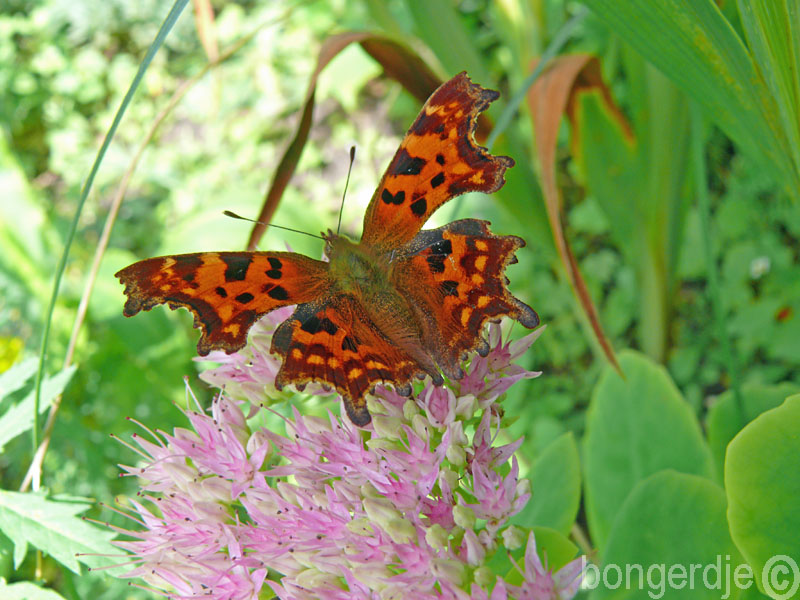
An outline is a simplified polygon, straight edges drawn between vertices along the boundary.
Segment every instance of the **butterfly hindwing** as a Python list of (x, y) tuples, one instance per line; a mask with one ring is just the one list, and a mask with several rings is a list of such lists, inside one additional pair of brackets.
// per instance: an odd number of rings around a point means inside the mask
[(284, 252), (204, 252), (147, 259), (131, 265), (115, 274), (125, 286), (126, 302), (123, 314), (130, 316), (159, 304), (168, 304), (170, 308), (187, 307), (195, 316), (195, 326), (203, 330), (198, 345), (198, 353), (205, 356), (213, 349), (222, 349), (229, 353), (236, 351), (245, 345), (249, 329), (259, 317), (279, 307), (308, 301), (319, 296), (328, 286), (328, 263), (311, 259), (299, 254)]
[(376, 383), (391, 382), (401, 393), (410, 393), (410, 380), (421, 370), (416, 362), (401, 349), (384, 338), (358, 304), (346, 297), (339, 297), (324, 305), (313, 303), (299, 305), (292, 316), (278, 327), (273, 337), (271, 351), (281, 356), (283, 360), (274, 384), (279, 389), (288, 384), (304, 384), (312, 381), (331, 385), (343, 396), (349, 417), (357, 425), (362, 426), (371, 421), (364, 396)]
[(478, 117), (499, 94), (494, 91), (485, 89), (471, 82), (466, 73), (461, 73), (438, 88), (425, 104), (386, 171), (366, 211), (363, 230), (362, 244), (383, 247), (398, 247), (410, 241), (437, 208), (454, 197), (469, 191), (494, 192), (503, 185), (505, 170), (515, 164), (510, 157), (492, 155), (474, 142), (473, 137)]
[(431, 351), (440, 367), (451, 376), (458, 376), (459, 364), (465, 352), (475, 349), (485, 349), (481, 336), (485, 322), (505, 316), (513, 318), (529, 329), (539, 324), (538, 314), (508, 291), (504, 272), (507, 265), (516, 262), (515, 251), (524, 245), (524, 240), (515, 236), (495, 236), (488, 229), (489, 222), (465, 218), (437, 229), (421, 231), (403, 250), (394, 272), (394, 282), (399, 288), (407, 290), (411, 306), (416, 306), (423, 329), (423, 335), (429, 342)]

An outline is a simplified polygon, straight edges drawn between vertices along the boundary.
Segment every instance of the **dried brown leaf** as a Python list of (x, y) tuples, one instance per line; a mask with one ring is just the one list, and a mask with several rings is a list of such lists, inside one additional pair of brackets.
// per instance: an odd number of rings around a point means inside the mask
[(609, 362), (621, 373), (614, 351), (601, 325), (598, 314), (564, 232), (562, 221), (562, 199), (556, 180), (556, 161), (557, 139), (562, 116), (566, 112), (573, 115), (576, 95), (588, 89), (600, 89), (605, 99), (620, 117), (609, 93), (602, 80), (597, 59), (589, 55), (577, 54), (555, 58), (528, 92), (528, 102), (533, 116), (537, 150), (541, 168), (542, 187), (549, 220), (558, 252), (572, 287), (588, 319), (593, 331)]

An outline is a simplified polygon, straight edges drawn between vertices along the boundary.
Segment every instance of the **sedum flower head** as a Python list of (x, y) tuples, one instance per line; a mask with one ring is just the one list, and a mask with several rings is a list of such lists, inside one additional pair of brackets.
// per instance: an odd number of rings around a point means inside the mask
[(537, 337), (538, 331), (511, 345), (502, 343), (498, 326), (490, 330), (491, 351), (486, 358), (474, 357), (463, 379), (439, 388), (428, 385), (411, 400), (379, 385), (370, 406), (374, 422), (365, 430), (354, 427), (345, 415), (305, 416), (296, 411), (285, 422), (285, 434), (247, 424), (260, 408), (245, 408), (264, 400), (279, 365), (267, 351), (272, 327), (284, 316), (271, 314), (255, 327), (247, 350), (230, 356), (218, 355), (223, 365), (204, 374), (206, 379), (226, 388), (212, 403), (211, 413), (186, 411), (191, 427), (159, 434), (154, 442), (135, 436), (145, 458), (141, 466), (123, 468), (141, 480), (141, 498), (131, 504), (143, 526), (127, 533), (134, 539), (117, 543), (132, 554), (135, 566), (126, 576), (141, 578), (170, 598), (254, 599), (276, 597), (283, 599), (504, 598), (547, 599), (572, 598), (580, 580), (578, 560), (552, 574), (539, 561), (532, 532), (528, 535), (523, 567), (516, 567), (515, 586), (493, 573), (486, 564), (499, 554), (507, 559), (520, 542), (520, 530), (507, 523), (530, 499), (529, 486), (520, 481), (515, 452), (521, 442), (497, 444), (501, 412), (497, 400), (516, 380), (539, 376), (512, 363)]

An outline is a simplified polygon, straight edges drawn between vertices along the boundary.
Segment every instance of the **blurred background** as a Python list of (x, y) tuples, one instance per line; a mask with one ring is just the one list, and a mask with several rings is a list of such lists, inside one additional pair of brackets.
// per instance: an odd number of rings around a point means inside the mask
[[(504, 402), (512, 437), (526, 436), (520, 455), (525, 474), (541, 451), (567, 431), (580, 440), (593, 387), (609, 362), (586, 310), (591, 303), (610, 349), (636, 349), (666, 369), (702, 424), (711, 406), (731, 390), (780, 390), (783, 397), (800, 386), (800, 295), (797, 107), (765, 58), (734, 1), (698, 2), (693, 18), (748, 41), (748, 50), (718, 41), (695, 56), (678, 46), (681, 32), (642, 18), (633, 2), (629, 14), (600, 0), (583, 3), (559, 0), (414, 0), (244, 1), (197, 0), (187, 6), (147, 70), (102, 163), (79, 220), (53, 316), (45, 373), (60, 373), (93, 261), (114, 198), (131, 170), (71, 358), (77, 368), (66, 386), (44, 465), (44, 484), (51, 492), (106, 500), (131, 491), (131, 481), (118, 479), (117, 463), (133, 462), (132, 453), (108, 436), (128, 437), (135, 427), (126, 416), (167, 431), (184, 420), (172, 403), (184, 403), (184, 374), (205, 401), (213, 392), (195, 377), (204, 364), (193, 360), (198, 336), (188, 312), (159, 308), (126, 320), (122, 290), (113, 273), (136, 260), (168, 253), (244, 249), (251, 226), (222, 216), (225, 209), (256, 219), (283, 155), (298, 130), (312, 74), (325, 41), (343, 31), (370, 31), (384, 54), (382, 63), (359, 42), (343, 47), (318, 75), (312, 123), (297, 166), (271, 222), (314, 233), (335, 227), (347, 172), (349, 146), (358, 148), (344, 208), (343, 232), (359, 237), (363, 212), (383, 171), (421, 105), (420, 91), (431, 74), (442, 81), (465, 69), (475, 82), (502, 93), (487, 114), (493, 124), (511, 111), (491, 150), (516, 159), (505, 187), (493, 196), (468, 196), (439, 210), (427, 227), (466, 217), (489, 219), (495, 232), (522, 236), (528, 244), (508, 271), (512, 292), (536, 309), (548, 329), (521, 361), (544, 376), (515, 385)], [(57, 266), (92, 163), (126, 92), (171, 5), (154, 0), (4, 0), (0, 6), (0, 373), (37, 355)], [(53, 564), (49, 578), (66, 597), (116, 598), (139, 593), (98, 574), (76, 578)], [(0, 471), (3, 489), (19, 489), (32, 457), (30, 435), (4, 440)], [(321, 256), (321, 241), (271, 229), (258, 246)], [(580, 62), (555, 61), (515, 108), (512, 101), (548, 46)], [(747, 71), (738, 55), (751, 56), (761, 79), (727, 88), (721, 83)], [(331, 400), (284, 395), (304, 411), (323, 412)], [(544, 82), (564, 91), (562, 104), (548, 103)], [(577, 271), (564, 266), (558, 240), (566, 240)], [(542, 175), (552, 173), (560, 198), (543, 192)], [(30, 392), (33, 370), (24, 384), (5, 400), (13, 403)], [(1, 576), (11, 577), (10, 545), (4, 544)], [(398, 62), (413, 66), (412, 75), (386, 76)], [(23, 579), (34, 569), (30, 557), (13, 577)]]

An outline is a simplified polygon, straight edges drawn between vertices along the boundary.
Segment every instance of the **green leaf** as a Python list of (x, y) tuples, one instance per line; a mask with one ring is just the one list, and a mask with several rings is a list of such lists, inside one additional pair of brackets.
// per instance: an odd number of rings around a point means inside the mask
[(7, 585), (0, 583), (0, 596), (5, 600), (64, 600), (64, 597), (52, 590), (40, 587), (33, 583), (29, 582), (18, 582)]
[(746, 384), (742, 386), (742, 394), (744, 413), (744, 423), (732, 391), (722, 393), (708, 411), (706, 426), (708, 442), (715, 462), (715, 472), (718, 478), (719, 482), (723, 482), (725, 456), (726, 450), (729, 443), (743, 427), (764, 412), (780, 405), (788, 396), (800, 392), (800, 386), (789, 382), (776, 385)]
[(538, 526), (533, 528), (533, 531), (536, 542), (537, 553), (541, 560), (548, 570), (555, 571), (560, 569), (575, 558), (578, 554), (579, 548), (561, 533), (551, 528)]
[(524, 527), (542, 526), (549, 527), (566, 535), (575, 521), (579, 507), (581, 486), (579, 452), (572, 433), (566, 433), (550, 443), (536, 459), (529, 476), (532, 486), (532, 497), (524, 509), (512, 521)]
[(111, 531), (95, 527), (75, 516), (90, 508), (90, 504), (73, 502), (58, 502), (47, 499), (41, 495), (30, 493), (20, 493), (0, 490), (0, 530), (14, 542), (14, 561), (16, 569), (23, 561), (29, 544), (49, 555), (75, 573), (79, 573), (79, 562), (95, 567), (115, 564), (113, 559), (101, 556), (75, 556), (80, 553), (119, 555), (120, 550), (108, 542), (116, 535)]
[[(744, 428), (729, 444), (725, 465), (725, 485), (728, 498), (728, 517), (732, 538), (756, 573), (762, 573), (764, 566), (776, 557), (785, 556), (794, 561), (794, 574), (800, 563), (800, 436), (800, 394), (789, 398), (780, 406), (762, 414)], [(778, 585), (792, 579), (792, 575), (783, 577), (775, 573)], [(763, 590), (769, 579), (763, 581), (757, 576), (758, 588)], [(800, 586), (800, 578), (795, 575), (794, 580)], [(790, 598), (795, 596), (782, 595), (774, 597)]]
[(705, 113), (753, 159), (791, 194), (796, 195), (800, 185), (800, 174), (792, 163), (792, 152), (775, 102), (747, 48), (712, 0), (584, 0), (611, 30), (632, 46), (703, 107)]
[(800, 2), (796, 0), (738, 0), (738, 6), (742, 24), (753, 56), (765, 83), (779, 110), (779, 117), (789, 141), (795, 168), (800, 171), (800, 18)]
[(29, 379), (35, 374), (37, 362), (35, 358), (29, 358), (14, 365), (0, 375), (0, 401), (17, 390), (22, 388)]
[[(2, 451), (5, 444), (17, 436), (29, 430), (33, 424), (34, 393), (33, 389), (21, 402), (8, 408), (0, 417), (0, 451)], [(73, 365), (45, 380), (42, 386), (42, 401), (39, 406), (39, 414), (43, 413), (48, 409), (55, 398), (62, 393), (77, 368)]]
[[(411, 0), (404, 3), (413, 20), (416, 32), (434, 53), (444, 67), (447, 79), (463, 70), (467, 70), (474, 81), (485, 83), (493, 81), (492, 73), (486, 68), (486, 57), (476, 46), (474, 33), (465, 26), (466, 21), (460, 17), (453, 3), (448, 0), (429, 0), (423, 3)], [(448, 35), (441, 35), (444, 30)]]
[(670, 468), (686, 473), (709, 477), (712, 472), (712, 459), (694, 415), (665, 370), (638, 353), (627, 351), (620, 355), (620, 365), (625, 375), (625, 381), (611, 369), (606, 369), (594, 391), (587, 415), (584, 455), (587, 517), (593, 539), (599, 548), (603, 548), (615, 517), (630, 491), (641, 481), (656, 472)]
[(609, 96), (595, 91), (580, 94), (574, 119), (573, 143), (576, 157), (588, 187), (614, 226), (610, 231), (617, 245), (636, 270), (639, 288), (639, 317), (637, 335), (641, 349), (654, 360), (662, 361), (667, 347), (667, 321), (675, 273), (684, 223), (685, 195), (684, 189), (688, 160), (688, 115), (686, 97), (670, 81), (627, 48), (624, 55), (631, 91), (631, 127), (623, 118), (618, 108), (609, 102)]
[[(609, 536), (600, 573), (606, 574), (607, 586), (600, 579), (591, 599), (608, 598), (705, 598), (717, 600), (726, 597), (726, 566), (733, 571), (742, 561), (730, 537), (725, 516), (726, 504), (725, 494), (721, 487), (706, 478), (670, 470), (666, 470), (652, 475), (637, 484), (621, 507)], [(671, 569), (685, 574), (681, 583), (677, 578), (671, 586), (667, 576)], [(694, 585), (689, 585), (690, 569), (695, 565), (702, 565), (694, 573)], [(612, 590), (618, 574), (617, 567), (621, 570), (622, 584)], [(631, 577), (625, 581), (628, 569)]]

